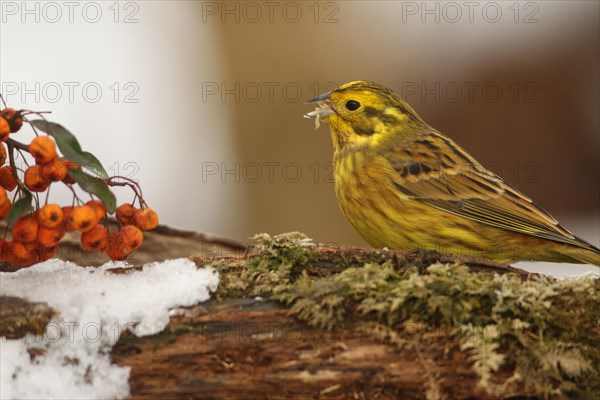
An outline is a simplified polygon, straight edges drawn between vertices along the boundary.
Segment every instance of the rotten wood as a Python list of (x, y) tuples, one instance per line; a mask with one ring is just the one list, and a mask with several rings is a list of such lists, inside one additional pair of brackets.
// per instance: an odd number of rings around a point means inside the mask
[[(343, 327), (330, 331), (311, 327), (291, 317), (286, 309), (273, 302), (249, 299), (226, 299), (221, 302), (211, 301), (173, 316), (166, 330), (152, 337), (136, 337), (130, 334), (124, 336), (113, 349), (112, 358), (119, 365), (131, 367), (130, 383), (132, 399), (403, 399), (425, 399), (427, 390), (437, 390), (449, 399), (493, 399), (497, 397), (484, 394), (477, 386), (478, 378), (473, 372), (461, 351), (444, 333), (419, 338), (419, 348), (409, 345), (402, 347), (376, 340), (373, 336)], [(501, 370), (497, 374), (498, 379), (507, 379), (512, 371)], [(526, 398), (527, 393), (515, 392), (513, 399)]]
[[(443, 332), (425, 333), (403, 347), (379, 340), (372, 335), (351, 328), (351, 323), (328, 330), (311, 327), (290, 315), (288, 309), (276, 303), (259, 299), (226, 298), (207, 302), (192, 308), (173, 310), (169, 325), (161, 334), (140, 338), (128, 333), (123, 335), (110, 354), (116, 364), (131, 367), (130, 383), (132, 399), (417, 399), (424, 399), (436, 391), (443, 394), (445, 399), (497, 399), (484, 393), (477, 386), (478, 379), (456, 343)], [(408, 265), (426, 266), (436, 262), (448, 263), (461, 262), (474, 270), (516, 274), (525, 280), (531, 275), (527, 272), (510, 266), (467, 257), (456, 258), (431, 252), (396, 251), (318, 246), (312, 250), (307, 273), (318, 275), (338, 272), (345, 268), (360, 266), (367, 262), (381, 263), (390, 260), (399, 266)], [(241, 242), (161, 226), (146, 235), (142, 249), (136, 253), (131, 261), (138, 266), (147, 262), (195, 255), (199, 266), (215, 260), (225, 259), (242, 267), (242, 261), (253, 255)], [(17, 338), (26, 332), (41, 333), (53, 314), (45, 305), (20, 303), (20, 299), (2, 298), (1, 313), (2, 326), (14, 316), (37, 316), (28, 328), (17, 329), (8, 337)], [(92, 259), (80, 249), (77, 234), (63, 242), (63, 256), (81, 265), (99, 265), (106, 261), (102, 258)], [(510, 399), (534, 398), (517, 388)], [(500, 382), (510, 376), (511, 371), (503, 369), (496, 374)], [(114, 269), (112, 273), (129, 273), (128, 269)], [(2, 270), (12, 270), (5, 265)]]
[[(424, 399), (437, 391), (446, 399), (494, 399), (499, 398), (485, 393), (478, 386), (478, 379), (456, 341), (446, 332), (415, 332), (402, 347), (377, 339), (372, 335), (352, 328), (352, 323), (329, 330), (312, 327), (290, 315), (289, 310), (277, 303), (260, 299), (224, 298), (207, 302), (192, 308), (175, 310), (166, 331), (151, 337), (139, 337), (129, 334), (122, 337), (111, 353), (116, 364), (131, 367), (130, 386), (133, 399), (410, 399)], [(517, 274), (526, 280), (530, 273), (510, 266), (467, 257), (456, 258), (429, 252), (407, 252), (322, 246), (312, 249), (307, 273), (315, 275), (335, 273), (344, 268), (360, 266), (367, 262), (383, 262), (391, 260), (398, 265), (405, 264), (427, 266), (434, 262), (461, 262), (475, 270)], [(242, 268), (242, 263), (251, 253), (227, 257), (227, 261)], [(500, 382), (510, 377), (513, 371), (502, 369), (494, 376)], [(532, 398), (521, 388), (517, 387), (509, 398)], [(196, 259), (200, 266), (223, 258), (207, 256)]]

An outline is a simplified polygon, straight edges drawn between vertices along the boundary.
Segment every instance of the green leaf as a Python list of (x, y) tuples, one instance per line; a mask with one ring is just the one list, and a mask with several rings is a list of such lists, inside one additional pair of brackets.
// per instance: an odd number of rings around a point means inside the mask
[(81, 164), (78, 162), (76, 162), (84, 168), (88, 169), (101, 178), (108, 178), (108, 175), (101, 163), (93, 154), (86, 151), (82, 151), (80, 155), (85, 160), (85, 164)]
[(32, 200), (32, 194), (26, 189), (22, 189), (22, 195), (12, 206), (7, 216), (7, 223), (9, 228), (13, 226), (19, 218), (25, 215), (29, 214), (33, 211)]
[(79, 185), (83, 190), (96, 196), (103, 202), (106, 209), (109, 214), (113, 214), (116, 209), (116, 197), (106, 184), (101, 179), (89, 175), (80, 170), (70, 169), (68, 173)]
[(101, 163), (94, 155), (86, 151), (83, 151), (75, 136), (61, 125), (56, 123), (41, 120), (31, 120), (31, 124), (40, 130), (47, 133), (55, 139), (58, 147), (64, 156), (71, 161), (91, 171), (95, 174), (102, 178), (108, 178), (108, 175)]

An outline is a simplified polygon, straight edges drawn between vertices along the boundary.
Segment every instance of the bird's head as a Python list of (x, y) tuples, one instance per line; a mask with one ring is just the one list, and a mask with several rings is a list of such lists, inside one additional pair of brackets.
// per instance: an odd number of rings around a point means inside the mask
[(339, 150), (348, 146), (353, 147), (375, 146), (393, 136), (401, 135), (411, 125), (426, 125), (412, 108), (394, 92), (380, 85), (366, 81), (355, 81), (343, 85), (332, 91), (321, 95), (309, 100), (306, 104), (316, 104), (316, 110), (304, 115), (308, 118), (316, 118), (327, 123), (330, 127), (335, 149)]

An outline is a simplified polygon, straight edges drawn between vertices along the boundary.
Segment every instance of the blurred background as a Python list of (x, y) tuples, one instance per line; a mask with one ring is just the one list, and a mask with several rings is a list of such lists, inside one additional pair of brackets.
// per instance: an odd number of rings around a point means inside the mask
[[(110, 173), (140, 180), (147, 203), (159, 213), (162, 224), (243, 239), (259, 232), (277, 233), (298, 230), (321, 242), (366, 246), (340, 214), (333, 189), (332, 148), (328, 127), (314, 128), (314, 123), (301, 117), (311, 108), (304, 101), (350, 80), (372, 80), (399, 92), (428, 123), (453, 138), (487, 167), (540, 203), (570, 230), (598, 246), (600, 241), (600, 2), (583, 1), (521, 2), (304, 1), (262, 2), (214, 1), (30, 2), (0, 1), (0, 90), (10, 107), (53, 111), (49, 118), (64, 125), (76, 135), (83, 147), (97, 155)], [(588, 266), (537, 265), (530, 268), (562, 275), (595, 269)], [(65, 203), (70, 194), (55, 191), (51, 199)], [(120, 202), (131, 201), (130, 192), (118, 191)]]

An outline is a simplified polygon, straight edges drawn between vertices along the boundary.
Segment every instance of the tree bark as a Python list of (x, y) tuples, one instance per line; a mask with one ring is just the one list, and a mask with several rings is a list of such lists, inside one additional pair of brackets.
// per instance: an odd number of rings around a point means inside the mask
[[(424, 338), (402, 348), (377, 340), (370, 335), (342, 327), (329, 331), (310, 327), (290, 316), (287, 309), (272, 302), (249, 299), (226, 299), (220, 302), (212, 300), (175, 316), (165, 331), (152, 337), (139, 338), (129, 334), (122, 338), (112, 352), (112, 357), (117, 364), (131, 367), (130, 385), (133, 399), (321, 399), (497, 399), (477, 389), (478, 378), (456, 344), (443, 335)], [(509, 378), (511, 371), (502, 370), (496, 376), (500, 379)], [(513, 393), (523, 396), (527, 393)]]
[[(130, 383), (132, 399), (439, 399), (488, 399), (499, 398), (482, 392), (477, 385), (479, 379), (456, 342), (446, 332), (422, 333), (401, 347), (352, 328), (352, 321), (329, 330), (312, 327), (290, 315), (289, 310), (280, 304), (258, 298), (217, 298), (191, 308), (174, 310), (168, 327), (159, 334), (148, 337), (138, 337), (126, 332), (112, 350), (112, 359), (119, 365), (131, 367)], [(136, 265), (151, 259), (158, 260), (196, 254), (199, 266), (224, 258), (235, 265), (248, 256), (244, 245), (235, 241), (162, 227), (147, 234), (142, 250), (137, 254)], [(309, 274), (329, 273), (370, 262), (382, 262), (389, 260), (426, 266), (434, 262), (461, 262), (474, 270), (516, 274), (527, 280), (529, 273), (506, 265), (464, 257), (455, 258), (432, 253), (385, 251), (351, 248), (323, 247), (311, 261)], [(28, 303), (20, 299), (2, 297), (0, 301), (1, 335), (16, 339), (28, 332), (39, 334), (54, 314), (46, 305)], [(509, 377), (513, 371), (502, 369), (496, 375), (501, 382)], [(509, 398), (533, 398), (523, 391), (516, 391)], [(78, 246), (74, 239), (63, 244), (68, 248)], [(124, 270), (110, 270), (115, 273), (128, 273)], [(74, 257), (76, 263), (86, 259)]]

